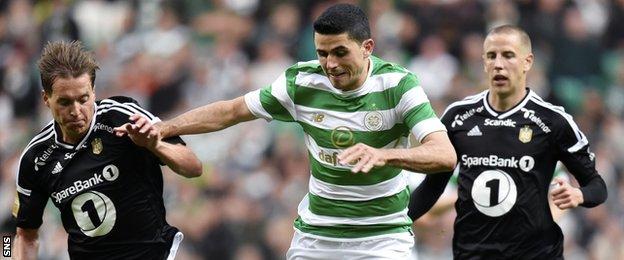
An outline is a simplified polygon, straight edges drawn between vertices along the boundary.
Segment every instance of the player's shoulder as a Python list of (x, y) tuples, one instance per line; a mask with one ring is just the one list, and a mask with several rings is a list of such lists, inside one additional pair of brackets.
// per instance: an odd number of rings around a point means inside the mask
[(24, 149), (21, 156), (20, 160), (20, 164), (27, 163), (34, 163), (34, 158), (45, 152), (45, 151), (49, 149), (54, 149), (49, 147), (56, 145), (54, 140), (55, 136), (54, 124), (54, 120), (51, 120), (31, 139)]
[[(476, 110), (483, 107), (483, 100), (487, 95), (488, 91), (486, 90), (476, 94), (468, 96), (461, 100), (454, 102), (447, 106), (441, 117), (444, 117), (452, 114), (463, 113), (472, 109)], [(479, 112), (478, 110), (474, 112)]]
[(323, 74), (323, 70), (320, 64), (319, 60), (310, 60), (308, 61), (301, 61), (294, 64), (288, 68), (286, 70), (286, 74), (287, 76), (291, 75), (295, 75), (300, 73), (315, 74)]
[(402, 66), (398, 64), (391, 62), (383, 60), (382, 59), (375, 56), (371, 56), (372, 66), (372, 75), (381, 75), (389, 73), (396, 73), (403, 74), (407, 76), (408, 75), (411, 77), (415, 77), (415, 74), (409, 71), (409, 70)]
[(536, 93), (531, 90), (528, 96), (529, 101), (521, 110), (523, 113), (524, 117), (532, 116), (539, 117), (543, 121), (548, 124), (553, 126), (557, 126), (576, 125), (573, 120), (573, 116), (566, 112), (564, 107), (555, 105), (551, 103), (546, 101), (542, 98)]
[(102, 120), (109, 121), (114, 121), (111, 123), (124, 123), (128, 121), (128, 117), (134, 114), (140, 114), (146, 117), (151, 121), (158, 121), (158, 118), (148, 111), (140, 106), (138, 101), (130, 97), (122, 96), (115, 96), (106, 98), (96, 102), (97, 104), (97, 113), (98, 121)]

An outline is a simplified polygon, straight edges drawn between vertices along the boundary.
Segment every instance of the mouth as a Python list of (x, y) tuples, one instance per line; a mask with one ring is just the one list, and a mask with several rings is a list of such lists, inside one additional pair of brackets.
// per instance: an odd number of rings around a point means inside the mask
[(505, 85), (509, 80), (508, 77), (501, 75), (495, 75), (492, 79), (494, 85), (499, 86)]
[(82, 127), (84, 124), (84, 120), (76, 120), (72, 121), (67, 121), (66, 124), (67, 126), (74, 127)]
[(335, 72), (332, 72), (328, 73), (329, 77), (335, 79), (340, 78), (346, 75), (348, 73), (344, 72), (337, 73)]

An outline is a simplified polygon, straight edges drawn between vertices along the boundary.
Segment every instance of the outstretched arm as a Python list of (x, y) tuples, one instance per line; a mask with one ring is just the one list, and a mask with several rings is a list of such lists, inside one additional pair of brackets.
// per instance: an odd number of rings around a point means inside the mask
[(428, 134), (423, 140), (421, 145), (417, 147), (406, 149), (377, 149), (361, 143), (359, 143), (343, 151), (338, 157), (341, 164), (346, 164), (349, 162), (358, 161), (352, 169), (353, 173), (362, 172), (367, 173), (374, 167), (379, 167), (388, 165), (416, 172), (427, 173), (451, 172), (455, 166), (457, 160), (455, 151), (445, 131), (438, 131)]
[(147, 148), (151, 152), (175, 172), (188, 178), (201, 176), (202, 172), (202, 167), (201, 163), (195, 154), (186, 145), (169, 143), (163, 140), (157, 128), (152, 125), (148, 119), (138, 114), (130, 116), (131, 123), (127, 123), (117, 128), (116, 131), (122, 132), (122, 129), (136, 145)]
[(157, 124), (157, 126), (160, 130), (163, 137), (167, 137), (180, 135), (199, 134), (217, 131), (245, 121), (249, 121), (256, 118), (249, 109), (246, 104), (243, 96), (231, 100), (215, 102), (186, 112), (170, 120)]
[(38, 229), (26, 229), (18, 227), (16, 232), (15, 241), (15, 259), (23, 260), (36, 259), (38, 252)]

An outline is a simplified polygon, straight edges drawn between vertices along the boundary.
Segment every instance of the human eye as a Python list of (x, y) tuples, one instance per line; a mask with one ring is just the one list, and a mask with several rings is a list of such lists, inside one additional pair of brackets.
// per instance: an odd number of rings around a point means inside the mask
[(510, 58), (514, 58), (515, 57), (515, 53), (513, 52), (504, 52), (503, 55), (504, 57), (510, 59)]
[(336, 56), (339, 57), (343, 57), (347, 55), (348, 53), (348, 51), (346, 50), (337, 50), (335, 53)]
[(56, 102), (60, 105), (63, 106), (68, 106), (72, 103), (67, 99), (60, 99)]
[(317, 51), (318, 56), (321, 57), (327, 57), (328, 55), (329, 54), (325, 51)]

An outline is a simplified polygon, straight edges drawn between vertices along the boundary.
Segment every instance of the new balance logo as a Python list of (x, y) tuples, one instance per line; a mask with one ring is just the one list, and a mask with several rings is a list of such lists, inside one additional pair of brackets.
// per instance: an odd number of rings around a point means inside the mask
[(480, 130), (478, 126), (476, 126), (472, 128), (467, 134), (467, 136), (482, 136), (482, 132)]
[(61, 166), (60, 162), (57, 162), (57, 163), (54, 168), (52, 172), (52, 174), (56, 174), (61, 172), (63, 169), (62, 164)]

